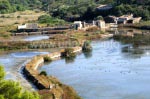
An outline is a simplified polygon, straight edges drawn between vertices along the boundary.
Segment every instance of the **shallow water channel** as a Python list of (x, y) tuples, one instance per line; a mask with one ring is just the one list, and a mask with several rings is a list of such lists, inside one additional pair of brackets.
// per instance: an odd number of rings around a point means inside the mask
[(36, 41), (49, 39), (49, 37), (53, 36), (51, 35), (52, 36), (46, 35), (30, 35), (28, 36), (13, 36), (12, 39), (14, 41)]

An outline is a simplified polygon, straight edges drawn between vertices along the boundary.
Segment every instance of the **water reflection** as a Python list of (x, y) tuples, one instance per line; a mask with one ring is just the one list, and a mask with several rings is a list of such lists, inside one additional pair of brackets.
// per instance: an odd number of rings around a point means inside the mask
[(150, 33), (150, 30), (143, 30), (131, 28), (117, 28), (119, 29), (115, 28), (111, 30), (111, 32), (112, 30), (114, 34), (135, 34), (133, 33), (138, 34)]
[(123, 47), (122, 50), (122, 52), (127, 53), (134, 54), (143, 55), (144, 53), (144, 51), (140, 49), (131, 47), (129, 46), (125, 47)]
[(83, 53), (86, 59), (87, 58), (91, 58), (92, 56), (92, 50), (88, 50), (90, 51), (83, 51)]
[(65, 58), (65, 62), (68, 64), (69, 63), (73, 63), (75, 60), (76, 56), (73, 57)]

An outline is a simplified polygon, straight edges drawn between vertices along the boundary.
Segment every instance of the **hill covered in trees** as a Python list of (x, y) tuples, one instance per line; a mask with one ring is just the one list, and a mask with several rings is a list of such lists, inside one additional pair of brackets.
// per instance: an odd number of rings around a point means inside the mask
[[(145, 20), (149, 20), (150, 18), (150, 0), (0, 0), (0, 13), (8, 13), (18, 11), (22, 11), (28, 9), (32, 9), (30, 10), (37, 9), (43, 10), (48, 12), (53, 16), (59, 18), (64, 19), (68, 21), (79, 20), (88, 20), (96, 18), (98, 16), (102, 16), (104, 17), (108, 15), (114, 15), (119, 16), (125, 14), (133, 13), (136, 16), (140, 16)], [(110, 4), (114, 7), (110, 10), (112, 11), (98, 11), (96, 8), (101, 4)]]
[[(103, 16), (104, 17), (110, 15), (120, 16), (124, 14), (129, 14), (133, 13), (136, 16), (140, 16), (145, 20), (149, 20), (150, 18), (150, 0), (76, 0), (72, 2), (68, 2), (60, 4), (55, 2), (55, 6), (51, 5), (50, 6), (50, 11), (53, 17), (58, 17), (62, 18), (66, 20), (66, 19), (77, 20), (88, 20), (93, 19), (99, 16)], [(102, 4), (107, 4), (112, 5), (113, 8), (109, 10), (105, 10), (100, 11), (95, 8)], [(53, 6), (53, 8), (51, 7)]]
[(1, 14), (5, 13), (9, 13), (17, 11), (23, 11), (27, 9), (29, 9), (40, 8), (41, 2), (38, 0), (0, 0), (0, 12)]

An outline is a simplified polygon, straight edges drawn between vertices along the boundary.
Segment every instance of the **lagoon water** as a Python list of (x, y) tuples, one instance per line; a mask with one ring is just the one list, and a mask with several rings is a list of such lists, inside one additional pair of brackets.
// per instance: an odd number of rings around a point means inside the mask
[[(91, 53), (82, 53), (77, 56), (74, 60), (70, 61), (66, 61), (65, 59), (54, 61), (52, 63), (46, 64), (38, 70), (42, 70), (47, 71), (48, 75), (52, 75), (56, 77), (62, 82), (73, 87), (83, 99), (150, 99), (150, 50), (143, 50), (139, 52), (141, 53), (137, 53), (138, 49), (133, 49), (132, 45), (122, 44), (119, 42), (112, 40), (108, 40), (104, 41), (96, 41), (92, 42), (93, 50)], [(129, 49), (129, 51), (124, 51), (124, 47)]]
[[(115, 41), (111, 39), (112, 40), (98, 41), (94, 41), (92, 42), (93, 50), (91, 53), (81, 53), (73, 60), (69, 61), (64, 59), (60, 60), (57, 60), (50, 63), (44, 64), (46, 65), (40, 68), (38, 69), (40, 70), (45, 70), (48, 74), (56, 77), (62, 82), (73, 87), (83, 99), (150, 99), (150, 50), (144, 50), (134, 49), (131, 45), (127, 44), (123, 44), (117, 41)], [(21, 85), (25, 87), (23, 88), (30, 89), (34, 89), (33, 86), (28, 83), (20, 73), (20, 69), (24, 63), (32, 57), (36, 55), (42, 54), (46, 54), (48, 52), (17, 52), (15, 53), (1, 54), (0, 57), (0, 64), (4, 65), (7, 75), (6, 74), (6, 79), (12, 79), (21, 82)]]

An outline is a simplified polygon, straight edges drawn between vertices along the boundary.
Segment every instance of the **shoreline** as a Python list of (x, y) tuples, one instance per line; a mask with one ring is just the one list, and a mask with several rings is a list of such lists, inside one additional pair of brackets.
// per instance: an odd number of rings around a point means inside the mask
[(124, 24), (120, 25), (119, 26), (119, 27), (124, 28), (131, 28), (141, 30), (150, 30), (150, 26), (146, 25), (140, 25), (132, 24), (128, 24), (122, 25)]
[[(83, 41), (88, 40), (102, 39), (104, 38), (113, 37), (113, 34), (107, 33), (103, 34), (89, 33), (89, 34), (85, 32), (81, 33), (77, 34), (79, 33), (68, 34), (68, 36), (59, 34), (60, 35), (55, 35), (56, 37), (49, 39), (45, 40), (29, 41), (3, 41), (5, 42), (1, 41), (0, 44), (1, 46), (0, 51), (1, 51), (0, 53), (22, 51), (33, 51), (47, 49), (47, 50), (52, 49), (64, 48), (69, 47), (73, 47), (77, 46), (82, 45)], [(79, 34), (83, 36), (79, 37), (72, 37), (69, 35), (79, 35)]]
[[(43, 60), (41, 58), (41, 63), (38, 64), (34, 69), (32, 68), (29, 68), (28, 73), (25, 69), (24, 64), (26, 67), (26, 63), (28, 64), (29, 62), (27, 61), (23, 62), (20, 66), (17, 71), (21, 75), (23, 80), (25, 80), (25, 82), (22, 82), (24, 83), (26, 82), (27, 83), (33, 88), (37, 88), (33, 86), (35, 86), (35, 82), (38, 86), (40, 82), (40, 81), (33, 78), (35, 77), (39, 77), (41, 81), (43, 78), (44, 79), (47, 79), (45, 80), (43, 80), (45, 85), (46, 82), (47, 84), (47, 81), (46, 80), (48, 79), (48, 82), (50, 82), (52, 82), (52, 84), (52, 86), (55, 88), (51, 90), (47, 90), (51, 87), (49, 86), (43, 87), (45, 86), (40, 85), (41, 89), (41, 90), (38, 91), (40, 94), (44, 92), (44, 96), (46, 92), (47, 93), (51, 94), (54, 97), (63, 97), (65, 98), (62, 99), (67, 99), (67, 98), (64, 97), (71, 97), (73, 97), (68, 99), (80, 99), (81, 99), (77, 94), (73, 88), (64, 84), (61, 83), (57, 78), (53, 77), (49, 77), (39, 76), (39, 72), (36, 69), (43, 64)], [(18, 50), (20, 49), (5, 51), (1, 51), (0, 54), (11, 53), (16, 52), (33, 51), (45, 51), (50, 52), (49, 56), (51, 56), (50, 54), (54, 54), (53, 53), (57, 54), (57, 57), (52, 57), (55, 58), (59, 57), (61, 56), (60, 51), (60, 50), (63, 51), (61, 50), (70, 46), (62, 46), (64, 47), (59, 47), (44, 49), (22, 49)], [(90, 40), (93, 40), (102, 39), (113, 37), (113, 34), (106, 33), (106, 34), (95, 34), (94, 36), (96, 37), (98, 35), (98, 37), (94, 39), (94, 38)], [(81, 39), (78, 46), (82, 46), (84, 40), (87, 40), (85, 39), (83, 40), (81, 42)], [(30, 75), (32, 71), (31, 69), (32, 69), (33, 69), (33, 73), (34, 76), (29, 76)], [(30, 60), (31, 62), (33, 58), (42, 56), (43, 57), (42, 55), (39, 55), (34, 57)], [(52, 92), (55, 92), (59, 95), (57, 96), (54, 95), (56, 94)], [(79, 51), (78, 49), (77, 52), (81, 51), (81, 47)], [(34, 79), (35, 80), (28, 80), (30, 79)], [(84, 34), (86, 33), (82, 34), (82, 35), (86, 35)], [(33, 64), (34, 66), (34, 62), (32, 62)], [(48, 98), (44, 98), (42, 99), (46, 99)], [(87, 37), (90, 38), (90, 36)], [(57, 83), (55, 84), (53, 84), (53, 83)], [(26, 75), (28, 76), (24, 76), (25, 75)], [(61, 42), (63, 42), (62, 40)], [(54, 51), (51, 51), (52, 50)]]
[[(62, 95), (59, 97), (63, 97), (65, 98), (62, 99), (66, 99), (68, 98), (64, 96), (72, 95), (68, 97), (73, 97), (68, 99), (80, 99), (81, 99), (73, 88), (64, 84), (61, 83), (57, 78), (50, 76), (51, 77), (41, 75), (40, 77), (39, 73), (38, 70), (37, 70), (39, 66), (43, 66), (44, 60), (44, 56), (48, 56), (49, 57), (53, 60), (60, 59), (61, 55), (61, 54), (64, 50), (65, 49), (60, 50), (60, 51), (47, 54), (43, 55), (39, 55), (34, 57), (30, 60), (31, 61), (27, 63), (23, 69), (23, 75), (25, 75), (27, 79), (28, 80), (32, 82), (32, 84), (36, 86), (39, 90), (38, 92), (41, 94), (42, 93), (46, 91), (46, 93), (52, 94), (54, 98), (55, 97), (58, 97), (55, 92), (55, 91), (57, 92), (58, 90), (59, 95)], [(82, 47), (71, 47), (74, 49), (74, 53), (78, 53), (82, 51)], [(114, 35), (112, 34), (107, 35), (109, 34), (105, 35), (100, 39), (105, 39), (110, 38)], [(50, 81), (51, 83), (50, 85), (46, 83), (49, 83)], [(53, 83), (51, 82), (55, 82), (56, 83)], [(52, 91), (55, 90), (54, 92)], [(64, 92), (66, 93), (63, 93)]]
[[(52, 94), (55, 98), (53, 99), (55, 99), (66, 96), (70, 93), (71, 94), (73, 94), (72, 98), (69, 99), (76, 99), (76, 97), (78, 97), (77, 99), (81, 99), (77, 94), (74, 89), (69, 86), (66, 85), (61, 83), (58, 79), (57, 81), (56, 78), (52, 77), (45, 76), (43, 75), (39, 75), (39, 73), (37, 69), (40, 65), (41, 67), (44, 62), (44, 57), (47, 56), (51, 58), (52, 60), (56, 60), (54, 59), (61, 57), (61, 53), (64, 51), (62, 50), (58, 52), (55, 52), (43, 55), (39, 55), (34, 57), (28, 62), (27, 63), (23, 69), (23, 74), (27, 79), (27, 80), (31, 81), (33, 85), (34, 85), (38, 88), (40, 92), (46, 91), (50, 91), (49, 94)], [(74, 47), (73, 49), (74, 51), (72, 52), (77, 53), (82, 51), (82, 47)], [(68, 87), (70, 89), (64, 89), (62, 86)], [(69, 91), (69, 93), (65, 93), (65, 91)], [(57, 92), (58, 94), (55, 93)], [(53, 83), (54, 82), (56, 83)]]

